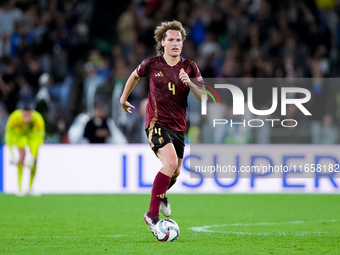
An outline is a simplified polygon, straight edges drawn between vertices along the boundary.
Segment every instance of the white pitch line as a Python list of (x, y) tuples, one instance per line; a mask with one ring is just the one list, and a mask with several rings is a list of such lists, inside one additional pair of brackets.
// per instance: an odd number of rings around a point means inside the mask
[(103, 236), (99, 236), (102, 237), (122, 237), (127, 235), (117, 234), (119, 235), (115, 235), (111, 236), (109, 235)]
[[(43, 238), (52, 239), (75, 239), (84, 238), (80, 236), (58, 236), (46, 237), (28, 236), (24, 236), (22, 237), (4, 237), (11, 239), (11, 238), (18, 239), (38, 239)], [(99, 235), (99, 237), (116, 238), (126, 236), (126, 235), (119, 234), (117, 235)]]
[(287, 236), (291, 235), (296, 236), (309, 236), (311, 235), (318, 236), (326, 234), (329, 234), (329, 232), (310, 232), (292, 233), (281, 232), (275, 233), (261, 232), (257, 233), (247, 232), (241, 232), (223, 231), (212, 231), (215, 232), (226, 234), (241, 235), (250, 235), (269, 236)]
[[(207, 225), (198, 227), (194, 227), (190, 228), (192, 230), (196, 232), (215, 233), (235, 234), (236, 235), (281, 235), (279, 236), (286, 235), (292, 235), (293, 234), (282, 232), (278, 233), (270, 233), (262, 232), (258, 233), (246, 232), (222, 231), (212, 230), (209, 228), (224, 227), (246, 226), (272, 225), (285, 224), (302, 224), (319, 223), (326, 222), (328, 223), (337, 222), (340, 220), (334, 219), (330, 220), (308, 221), (302, 221), (280, 222), (271, 222), (249, 223), (235, 223), (231, 224), (213, 225)], [(297, 236), (312, 235), (328, 234), (328, 232), (302, 232), (298, 233), (292, 233)]]

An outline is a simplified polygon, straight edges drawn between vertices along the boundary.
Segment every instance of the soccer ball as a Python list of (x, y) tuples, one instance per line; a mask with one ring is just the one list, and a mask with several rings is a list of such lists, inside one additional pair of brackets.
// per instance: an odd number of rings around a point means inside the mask
[(161, 219), (156, 225), (156, 237), (158, 241), (163, 242), (171, 242), (176, 240), (180, 233), (180, 230), (177, 224), (174, 220), (170, 219)]

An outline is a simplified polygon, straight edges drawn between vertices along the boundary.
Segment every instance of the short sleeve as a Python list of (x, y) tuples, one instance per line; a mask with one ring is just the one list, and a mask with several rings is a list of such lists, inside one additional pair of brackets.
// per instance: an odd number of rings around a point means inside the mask
[(8, 121), (6, 125), (6, 132), (11, 130), (11, 129), (15, 128), (16, 124), (17, 125), (20, 113), (20, 110), (17, 110), (13, 112), (9, 117)]
[(148, 75), (148, 67), (147, 69), (149, 61), (147, 60), (145, 60), (141, 62), (136, 69), (137, 74), (139, 77), (143, 77)]
[(191, 78), (193, 83), (198, 86), (204, 88), (205, 88), (205, 84), (200, 71), (198, 67), (195, 62), (191, 61), (190, 65), (192, 70), (189, 77)]

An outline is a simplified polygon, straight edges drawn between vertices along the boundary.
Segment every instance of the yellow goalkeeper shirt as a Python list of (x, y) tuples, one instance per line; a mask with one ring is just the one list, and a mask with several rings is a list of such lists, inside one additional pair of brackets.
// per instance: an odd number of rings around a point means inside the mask
[(9, 117), (9, 119), (6, 125), (6, 136), (25, 136), (39, 139), (40, 137), (41, 141), (43, 141), (45, 134), (45, 123), (41, 115), (41, 114), (34, 110), (32, 110), (32, 117), (30, 122), (26, 123), (23, 120), (23, 115), (22, 110), (15, 110)]

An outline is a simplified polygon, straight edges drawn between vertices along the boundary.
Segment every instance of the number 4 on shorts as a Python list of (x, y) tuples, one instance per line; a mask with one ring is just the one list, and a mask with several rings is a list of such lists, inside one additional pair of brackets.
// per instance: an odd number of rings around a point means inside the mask
[(161, 136), (161, 128), (157, 128), (159, 129), (157, 130), (156, 126), (155, 128), (154, 131), (155, 129), (155, 134), (159, 134), (157, 135)]

